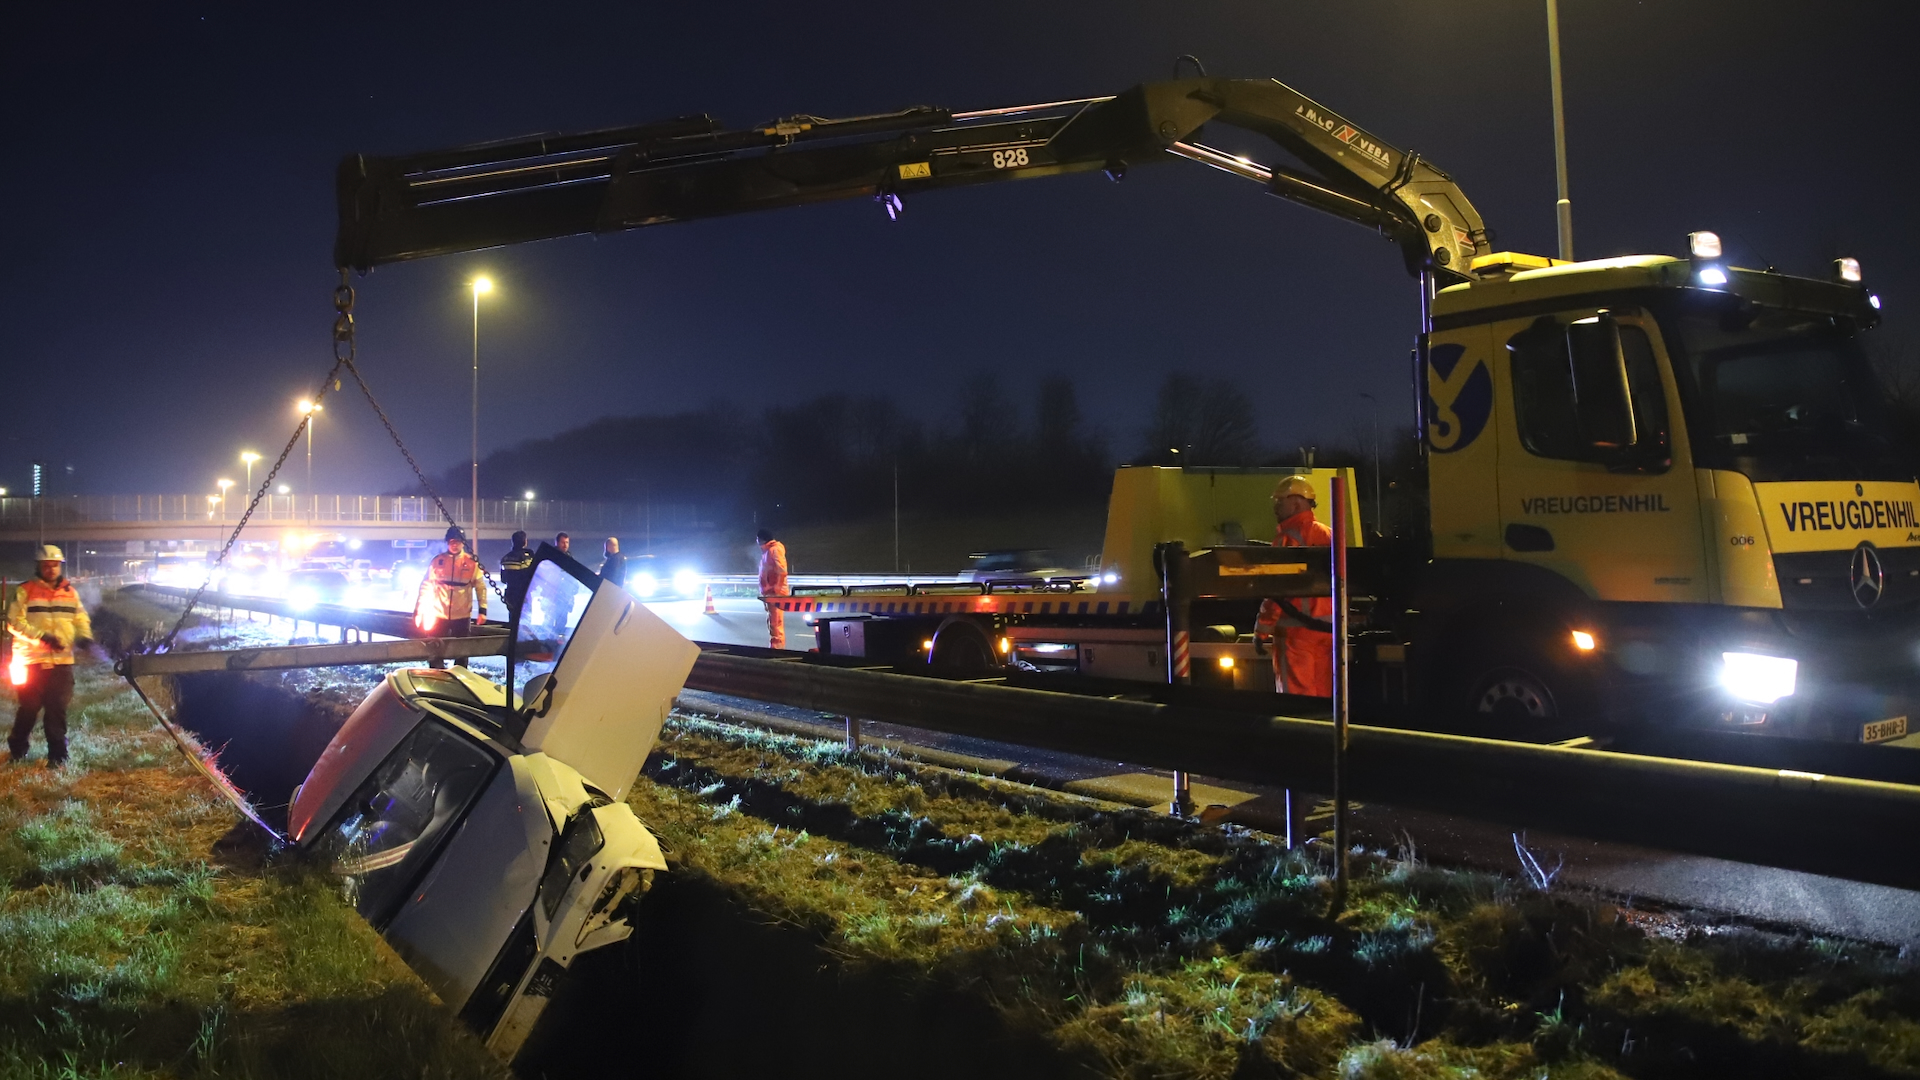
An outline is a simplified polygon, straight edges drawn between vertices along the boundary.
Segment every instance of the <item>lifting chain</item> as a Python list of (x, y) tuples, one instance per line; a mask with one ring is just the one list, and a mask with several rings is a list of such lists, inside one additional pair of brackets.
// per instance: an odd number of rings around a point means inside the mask
[[(341, 369), (349, 372), (425, 490), (449, 525), (459, 527), (407, 447), (356, 366), (357, 346), (353, 309), (356, 297), (347, 269), (343, 268), (332, 298), (336, 313), (332, 331), (334, 362), (317, 392), (310, 399), (316, 407), (304, 415), (247, 506), (207, 573), (207, 577), (189, 598), (178, 620), (153, 651), (169, 651), (214, 577), (213, 573), (223, 565), (241, 534), (315, 416), (328, 391), (338, 388)], [(504, 600), (503, 588), (477, 559), (477, 535), (473, 540), (476, 566), (490, 589)]]

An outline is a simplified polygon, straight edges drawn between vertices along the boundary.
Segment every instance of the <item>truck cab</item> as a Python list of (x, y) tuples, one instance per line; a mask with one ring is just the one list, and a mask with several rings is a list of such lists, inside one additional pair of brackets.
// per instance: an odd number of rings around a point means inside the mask
[(1569, 264), (1520, 259), (1508, 273), (1447, 287), (1436, 294), (1426, 351), (1426, 439), (1433, 560), (1405, 608), (1405, 631), (1421, 698), (1520, 720), (1571, 715), (1713, 726), (1852, 741), (1895, 741), (1905, 736), (1920, 652), (1920, 547), (1913, 462), (1894, 429), (1858, 337), (1878, 322), (1878, 300), (1855, 281), (1823, 281), (1727, 267), (1711, 259), (1642, 256)]
[(342, 877), (355, 908), (501, 1059), (512, 1061), (576, 957), (626, 939), (630, 909), (667, 865), (657, 842), (624, 801), (699, 650), (623, 590), (543, 544), (522, 610), (513, 622), (505, 685), (464, 667), (396, 670), (371, 692), (336, 734), (295, 795), (288, 817), (292, 844)]

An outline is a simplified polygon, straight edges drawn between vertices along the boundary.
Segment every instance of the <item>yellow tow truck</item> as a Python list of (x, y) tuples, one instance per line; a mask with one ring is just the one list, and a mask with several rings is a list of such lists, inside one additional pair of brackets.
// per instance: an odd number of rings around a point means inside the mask
[[(1478, 212), (1445, 172), (1276, 81), (1200, 78), (1143, 84), (1116, 95), (965, 112), (925, 107), (842, 120), (799, 115), (732, 130), (705, 116), (397, 157), (350, 156), (339, 165), (336, 265), (348, 269), (572, 234), (603, 232), (846, 198), (870, 198), (893, 216), (912, 198), (945, 187), (1100, 170), (1115, 181), (1144, 165), (1183, 158), (1262, 185), (1272, 194), (1374, 229), (1398, 246), (1422, 297), (1409, 394), (1431, 508), (1427, 529), (1354, 551), (1356, 707), (1374, 693), (1431, 715), (1475, 714), (1522, 725), (1562, 719), (1706, 726), (1873, 743), (1905, 741), (1920, 674), (1920, 537), (1915, 470), (1858, 343), (1881, 314), (1855, 260), (1840, 258), (1822, 279), (1729, 266), (1713, 233), (1691, 234), (1686, 252), (1571, 263), (1493, 250)], [(1167, 679), (1153, 639), (1166, 623), (1150, 551), (1168, 540), (1199, 550), (1270, 538), (1272, 473), (1190, 468), (1119, 472), (1100, 572), (1082, 577), (793, 597), (783, 603), (815, 615), (823, 650), (964, 671), (1018, 665), (1124, 678)], [(1265, 689), (1248, 641), (1252, 610), (1244, 602), (1194, 613), (1196, 671)], [(1263, 162), (1207, 144), (1203, 129), (1236, 128), (1266, 137), (1288, 159)]]

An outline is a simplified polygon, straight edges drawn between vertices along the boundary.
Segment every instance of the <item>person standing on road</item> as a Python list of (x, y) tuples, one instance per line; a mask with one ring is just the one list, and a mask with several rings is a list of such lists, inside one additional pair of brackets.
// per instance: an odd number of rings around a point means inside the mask
[(770, 648), (782, 649), (786, 647), (784, 613), (766, 597), (784, 597), (790, 595), (788, 583), (788, 561), (785, 547), (768, 529), (762, 528), (755, 534), (760, 547), (759, 568), (759, 589), (767, 608)]
[(447, 551), (434, 557), (422, 582), (420, 595), (416, 604), (415, 623), (426, 635), (432, 637), (467, 637), (471, 625), (485, 625), (485, 601), (483, 580), (477, 560), (465, 551), (466, 538), (462, 529), (454, 525), (446, 531)]
[(555, 535), (554, 546), (560, 553), (570, 555), (570, 535), (565, 532), (560, 532)]
[(518, 613), (532, 578), (534, 557), (527, 545), (527, 534), (523, 531), (515, 531), (512, 535), (512, 549), (501, 559), (501, 568), (506, 604), (510, 618)]
[(67, 713), (74, 691), (74, 650), (90, 646), (93, 628), (75, 587), (63, 573), (64, 555), (55, 545), (41, 545), (36, 553), (37, 575), (16, 589), (5, 615), (14, 651), (26, 650), (26, 682), (17, 688), (18, 707), (9, 737), (10, 762), (17, 763), (27, 759), (32, 730), (43, 714), (48, 763), (56, 767), (67, 762)]
[[(1269, 637), (1277, 692), (1320, 697), (1332, 697), (1332, 638), (1329, 632), (1306, 623), (1310, 620), (1327, 627), (1332, 611), (1331, 597), (1307, 597), (1304, 610), (1296, 601), (1267, 599), (1262, 602), (1255, 628), (1256, 637)], [(1277, 526), (1275, 547), (1331, 547), (1332, 538), (1329, 528), (1315, 519), (1316, 492), (1308, 478), (1296, 475), (1282, 479), (1273, 496)]]
[(620, 552), (618, 537), (610, 537), (605, 540), (604, 549), (604, 559), (599, 572), (603, 579), (624, 587), (624, 579), (626, 571), (626, 557)]

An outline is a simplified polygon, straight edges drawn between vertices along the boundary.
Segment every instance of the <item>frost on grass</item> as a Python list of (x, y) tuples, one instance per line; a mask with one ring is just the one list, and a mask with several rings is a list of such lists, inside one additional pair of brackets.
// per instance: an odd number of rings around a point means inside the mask
[(1258, 835), (1191, 826), (1146, 812), (1126, 812), (884, 754), (850, 754), (841, 743), (746, 730), (701, 718), (676, 717), (630, 801), (681, 860), (681, 873), (708, 878), (775, 921), (810, 928), (840, 964), (913, 972), (929, 986), (960, 988), (993, 1003), (1011, 1026), (1038, 1031), (1090, 1073), (1117, 1077), (1287, 1075), (1365, 1078), (1718, 1076), (1695, 1048), (1709, 1045), (1741, 1054), (1747, 1076), (1847, 1076), (1920, 1072), (1920, 981), (1906, 962), (1870, 951), (1769, 938), (1703, 934), (1686, 920), (1670, 941), (1644, 933), (1645, 915), (1556, 888), (1550, 860), (1532, 851), (1527, 878), (1448, 870), (1422, 863), (1412, 836), (1388, 852), (1356, 855), (1357, 878), (1342, 916), (1328, 919), (1326, 865), (1308, 852), (1282, 850)]
[[(287, 864), (250, 877), (222, 871), (205, 859), (215, 840), (236, 824), (237, 814), (187, 765), (132, 692), (102, 664), (82, 664), (70, 717), (72, 762), (57, 771), (37, 762), (0, 770), (0, 995), (10, 1006), (0, 1021), (0, 1077), (128, 1076), (421, 1077), (504, 1076), (504, 1071), (457, 1024), (340, 898), (332, 880)], [(12, 692), (0, 688), (0, 720), (12, 718)]]

